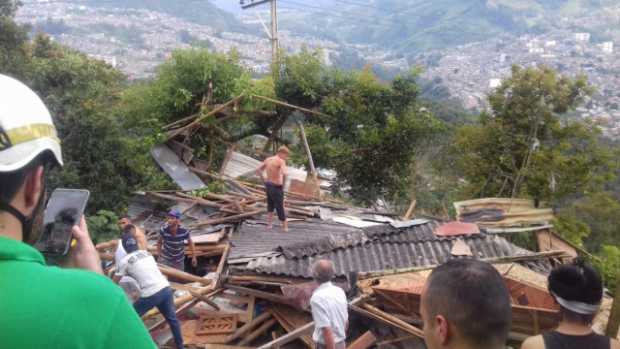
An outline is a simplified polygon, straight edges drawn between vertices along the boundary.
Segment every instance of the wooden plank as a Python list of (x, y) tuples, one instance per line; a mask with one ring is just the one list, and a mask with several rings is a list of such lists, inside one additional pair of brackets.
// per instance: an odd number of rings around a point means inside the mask
[(255, 210), (250, 212), (229, 216), (218, 218), (203, 220), (192, 224), (190, 228), (195, 228), (200, 227), (206, 225), (215, 225), (224, 223), (237, 221), (242, 219), (247, 218), (266, 212), (266, 209)]
[(276, 324), (276, 320), (274, 319), (270, 319), (249, 334), (239, 342), (239, 345), (243, 346), (249, 344), (272, 327), (272, 326)]
[(385, 346), (390, 346), (394, 344), (409, 340), (413, 340), (419, 338), (416, 336), (412, 336), (408, 335), (406, 336), (400, 337), (392, 339), (382, 341), (377, 343), (377, 348), (381, 348)]
[(256, 301), (256, 297), (252, 296), (250, 298), (250, 302), (248, 302), (247, 309), (246, 308), (247, 317), (248, 321), (252, 321), (254, 319), (255, 307)]
[(218, 232), (196, 236), (192, 236), (192, 241), (196, 244), (217, 244), (224, 236), (224, 229), (223, 229)]
[[(277, 339), (263, 345), (262, 345), (256, 349), (278, 348), (302, 336), (308, 332), (312, 331), (314, 327), (314, 321), (313, 321), (299, 327), (293, 331)], [(365, 295), (356, 298), (349, 302), (349, 307), (355, 307), (359, 303), (367, 299), (369, 297)]]
[(247, 323), (242, 326), (243, 327), (238, 328), (236, 332), (232, 334), (226, 339), (225, 343), (230, 343), (240, 338), (262, 323), (267, 320), (272, 316), (271, 313), (266, 312)]
[(252, 347), (242, 346), (230, 345), (222, 344), (206, 344), (204, 348), (205, 349), (256, 349)]
[[(312, 321), (310, 314), (301, 312), (291, 307), (283, 305), (274, 305), (269, 308), (269, 310), (280, 324), (287, 332), (291, 332), (309, 322)], [(314, 342), (309, 334), (305, 334), (300, 337), (301, 341), (309, 348), (312, 349), (314, 346)]]
[(347, 347), (347, 349), (366, 349), (371, 346), (375, 343), (377, 339), (371, 331), (367, 331)]
[[(379, 321), (383, 323), (397, 328), (405, 332), (423, 339), (423, 334), (422, 330), (403, 321), (367, 304), (363, 306), (367, 309), (364, 309), (354, 305), (350, 305), (351, 309), (361, 314)], [(368, 306), (369, 307), (374, 310), (369, 310)]]
[(308, 332), (312, 331), (314, 327), (314, 322), (311, 322), (287, 334), (261, 346), (256, 349), (278, 348), (298, 338)]
[(230, 244), (226, 244), (226, 246), (223, 251), (222, 256), (218, 265), (216, 272), (219, 275), (217, 276), (221, 275), (224, 269), (227, 259), (230, 249)]

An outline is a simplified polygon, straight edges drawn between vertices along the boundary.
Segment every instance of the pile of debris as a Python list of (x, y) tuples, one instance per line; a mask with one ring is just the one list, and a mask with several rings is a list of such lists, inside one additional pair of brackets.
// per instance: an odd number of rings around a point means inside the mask
[[(292, 170), (286, 189), (285, 207), (288, 213), (289, 233), (283, 233), (277, 226), (270, 230), (266, 221), (265, 193), (262, 186), (241, 178), (251, 178), (259, 161), (230, 149), (219, 172), (215, 173), (193, 156), (193, 150), (187, 146), (187, 140), (195, 130), (201, 127), (201, 120), (233, 107), (235, 100), (204, 116), (185, 119), (170, 126), (170, 141), (153, 149), (153, 157), (181, 190), (137, 193), (128, 210), (134, 223), (146, 231), (152, 253), (168, 210), (173, 208), (182, 213), (182, 224), (190, 230), (199, 264), (195, 268), (186, 262), (186, 272), (160, 266), (175, 290), (175, 303), (187, 346), (224, 349), (252, 347), (265, 348), (314, 348), (311, 337), (313, 324), (309, 310), (309, 299), (317, 285), (312, 279), (310, 267), (315, 260), (326, 258), (334, 263), (337, 284), (345, 290), (350, 301), (350, 323), (347, 348), (363, 349), (372, 345), (382, 348), (423, 347), (419, 303), (421, 288), (432, 268), (453, 258), (477, 258), (494, 264), (504, 277), (511, 292), (513, 304), (513, 326), (511, 338), (516, 341), (556, 326), (558, 310), (546, 290), (546, 273), (556, 264), (586, 252), (555, 235), (550, 224), (553, 217), (551, 210), (537, 209), (530, 200), (486, 199), (455, 203), (458, 221), (452, 222), (421, 216), (414, 219), (414, 203), (402, 219), (393, 214), (350, 206), (326, 197), (322, 191), (331, 186), (328, 179), (318, 177), (307, 148), (311, 171)], [(155, 340), (162, 345), (172, 337), (166, 323), (154, 309), (143, 317)], [(510, 242), (510, 234), (535, 233), (539, 247), (536, 252), (519, 247)], [(205, 183), (214, 181), (223, 184), (223, 189), (217, 192), (210, 191)]]
[[(327, 258), (334, 262), (337, 284), (345, 290), (350, 300), (350, 348), (364, 348), (373, 345), (380, 347), (414, 347), (422, 345), (419, 300), (422, 285), (432, 268), (452, 258), (477, 258), (493, 263), (504, 276), (513, 298), (513, 330), (510, 337), (517, 341), (552, 327), (557, 323), (557, 310), (545, 288), (545, 273), (570, 255), (572, 251), (544, 248), (537, 253), (518, 247), (505, 238), (506, 230), (494, 230), (465, 222), (449, 222), (428, 218), (402, 220), (392, 214), (347, 206), (332, 200), (318, 200), (287, 192), (287, 209), (291, 216), (288, 233), (268, 228), (265, 217), (264, 194), (258, 185), (210, 173), (195, 172), (204, 177), (216, 178), (225, 184), (225, 193), (212, 193), (206, 190), (145, 192), (137, 195), (128, 209), (132, 220), (146, 231), (150, 244), (154, 245), (167, 211), (173, 207), (182, 213), (182, 224), (190, 228), (199, 263), (194, 269), (188, 262), (184, 272), (161, 266), (162, 272), (169, 277), (175, 290), (177, 311), (187, 345), (203, 348), (278, 347), (313, 347), (311, 336), (313, 327), (308, 300), (318, 285), (312, 281), (310, 267), (316, 259)], [(163, 318), (154, 310), (143, 317), (154, 338), (161, 344), (169, 340), (171, 335)], [(520, 228), (552, 235), (548, 222), (535, 227)]]

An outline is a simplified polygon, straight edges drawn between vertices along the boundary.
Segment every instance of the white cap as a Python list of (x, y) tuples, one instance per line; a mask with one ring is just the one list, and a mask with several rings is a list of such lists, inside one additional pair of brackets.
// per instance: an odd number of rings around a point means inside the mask
[(48, 110), (40, 98), (29, 88), (18, 80), (0, 74), (0, 172), (9, 172), (18, 170), (29, 164), (35, 157), (46, 151), (51, 152), (57, 163), (62, 166), (62, 159), (60, 141)]

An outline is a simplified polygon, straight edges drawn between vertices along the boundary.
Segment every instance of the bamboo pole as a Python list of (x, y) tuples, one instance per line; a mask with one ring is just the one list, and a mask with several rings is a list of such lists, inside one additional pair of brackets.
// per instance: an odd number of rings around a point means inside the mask
[(229, 222), (237, 221), (241, 219), (251, 217), (265, 212), (265, 210), (262, 209), (231, 216), (229, 216), (200, 221), (195, 223), (190, 226), (194, 228), (200, 227), (206, 225), (214, 225)]
[(276, 104), (301, 111), (319, 116), (328, 116), (326, 114), (301, 107), (297, 106), (271, 98), (258, 95), (252, 95), (252, 98), (253, 97), (267, 101)]
[(188, 129), (197, 125), (202, 121), (207, 118), (223, 110), (229, 106), (236, 103), (244, 97), (243, 93), (242, 95), (238, 96), (227, 102), (215, 108), (206, 114), (198, 117), (193, 121), (185, 126), (181, 127), (169, 132), (168, 139), (172, 139), (187, 129)]

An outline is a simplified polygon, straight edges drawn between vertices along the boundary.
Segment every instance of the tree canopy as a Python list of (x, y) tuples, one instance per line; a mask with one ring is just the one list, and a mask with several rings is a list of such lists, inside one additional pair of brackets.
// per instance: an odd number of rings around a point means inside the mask
[(532, 68), (522, 68), (515, 66), (512, 71), (512, 76), (504, 81), (489, 97), (490, 112), (482, 114), (478, 125), (463, 126), (456, 133), (453, 151), (459, 154), (458, 164), (467, 182), (466, 191), (471, 196), (491, 196), (530, 197), (538, 201), (556, 202), (570, 196), (579, 196), (601, 188), (604, 181), (613, 177), (612, 153), (599, 142), (600, 130), (595, 124), (571, 119), (566, 116), (567, 112), (577, 107), (592, 91), (584, 77), (571, 78), (559, 75), (548, 67)]

